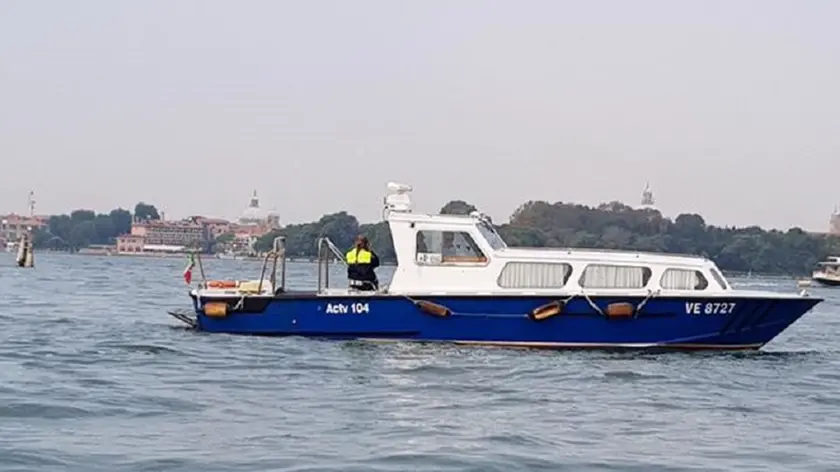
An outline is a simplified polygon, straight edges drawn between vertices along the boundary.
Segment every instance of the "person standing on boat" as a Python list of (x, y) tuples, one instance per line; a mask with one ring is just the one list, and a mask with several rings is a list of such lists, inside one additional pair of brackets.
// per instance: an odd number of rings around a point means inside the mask
[(359, 290), (374, 291), (378, 289), (378, 280), (375, 270), (379, 265), (379, 258), (370, 248), (369, 240), (364, 235), (357, 235), (354, 247), (349, 250), (346, 254), (347, 270), (347, 275), (349, 282), (351, 288), (355, 288)]

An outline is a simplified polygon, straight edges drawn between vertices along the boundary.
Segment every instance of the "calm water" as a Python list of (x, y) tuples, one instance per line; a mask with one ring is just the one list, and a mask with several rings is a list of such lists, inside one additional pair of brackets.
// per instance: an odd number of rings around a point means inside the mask
[[(662, 470), (815, 471), (840, 469), (840, 290), (813, 289), (827, 300), (766, 348), (762, 354), (665, 354), (657, 355), (551, 352), (246, 337), (199, 334), (181, 328), (164, 310), (188, 305), (181, 273), (185, 260), (112, 258), (40, 254), (34, 270), (13, 269), (11, 255), (0, 253), (0, 471), (316, 471), (373, 471)], [(207, 267), (213, 277), (258, 277), (260, 263), (210, 260)], [(752, 278), (732, 281), (739, 287), (796, 290), (792, 280)], [(290, 276), (299, 286), (314, 285), (314, 265), (290, 265)]]

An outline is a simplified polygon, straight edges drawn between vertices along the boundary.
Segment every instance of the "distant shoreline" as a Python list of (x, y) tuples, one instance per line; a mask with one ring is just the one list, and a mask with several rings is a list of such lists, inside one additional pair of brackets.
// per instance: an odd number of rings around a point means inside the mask
[[(75, 252), (42, 249), (35, 251), (36, 257), (38, 253), (62, 254), (74, 256), (99, 257), (141, 258), (146, 259), (186, 259), (189, 255), (185, 253), (178, 253), (174, 254), (166, 253), (110, 253), (105, 251), (89, 250), (82, 250)], [(217, 258), (214, 254), (200, 254), (201, 261), (224, 261), (228, 260), (241, 261), (261, 262), (265, 260), (265, 257), (238, 257), (235, 259)], [(314, 258), (292, 257), (286, 257), (287, 262), (301, 263), (302, 262), (315, 264), (318, 261)], [(382, 262), (380, 266), (396, 266), (395, 262)], [(336, 263), (336, 260), (331, 260), (331, 263)]]
[[(147, 259), (186, 259), (187, 254), (147, 253), (111, 253), (95, 251), (85, 251), (73, 252), (53, 250), (45, 250), (35, 251), (36, 257), (38, 253), (63, 254), (75, 256), (100, 257), (138, 258)], [(258, 262), (262, 262), (265, 257), (246, 257), (234, 259), (224, 259), (218, 258), (213, 255), (201, 254), (201, 261), (223, 261), (228, 260)], [(752, 276), (777, 279), (792, 279), (797, 280), (801, 278), (808, 278), (810, 274), (795, 275), (767, 274), (752, 272)], [(748, 278), (751, 276), (749, 272), (727, 271), (722, 272), (728, 277), (732, 276), (742, 278)], [(287, 258), (286, 261), (296, 263), (310, 263), (314, 264), (318, 261), (313, 258)], [(381, 267), (395, 267), (397, 262), (382, 262)], [(331, 263), (337, 263), (337, 260), (331, 260)]]

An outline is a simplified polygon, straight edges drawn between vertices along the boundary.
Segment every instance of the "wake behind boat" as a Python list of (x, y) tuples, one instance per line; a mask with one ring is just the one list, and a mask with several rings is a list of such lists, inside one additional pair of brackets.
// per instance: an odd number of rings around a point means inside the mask
[[(467, 216), (413, 213), (409, 186), (391, 183), (385, 202), (385, 218), (390, 228), (398, 263), (390, 284), (373, 292), (329, 287), (329, 261), (333, 256), (343, 261), (341, 252), (326, 237), (319, 240), (319, 281), (317, 291), (290, 291), (285, 288), (285, 254), (283, 237), (275, 239), (275, 248), (266, 258), (260, 280), (244, 282), (205, 282), (190, 292), (194, 310), (171, 314), (201, 330), (222, 333), (401, 341), (414, 341), (544, 348), (580, 348), (759, 349), (823, 300), (805, 294), (734, 290), (711, 260), (695, 256), (584, 249), (544, 249), (509, 247), (484, 215), (477, 213)], [(270, 260), (273, 268), (269, 279), (265, 275)], [(277, 285), (278, 261), (281, 280)]]

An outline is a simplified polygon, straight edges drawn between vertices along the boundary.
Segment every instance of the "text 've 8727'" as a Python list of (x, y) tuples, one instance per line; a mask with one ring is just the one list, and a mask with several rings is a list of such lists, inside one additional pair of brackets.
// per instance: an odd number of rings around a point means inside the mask
[(686, 302), (686, 313), (690, 315), (724, 315), (733, 313), (736, 308), (736, 303), (730, 302)]

